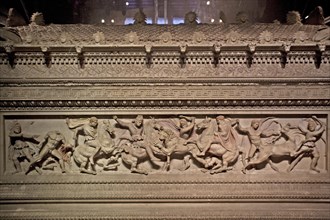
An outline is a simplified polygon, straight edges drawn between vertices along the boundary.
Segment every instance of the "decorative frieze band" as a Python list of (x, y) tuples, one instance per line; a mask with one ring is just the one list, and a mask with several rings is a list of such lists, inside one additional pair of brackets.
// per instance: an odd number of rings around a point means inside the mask
[[(68, 86), (46, 87), (1, 87), (0, 99), (3, 101), (37, 101), (45, 100), (88, 101), (97, 105), (104, 103), (103, 105), (107, 105), (107, 103), (98, 101), (121, 100), (188, 100), (187, 104), (196, 100), (237, 100), (246, 100), (239, 102), (245, 106), (245, 102), (253, 104), (257, 104), (247, 100), (282, 100), (277, 102), (280, 105), (291, 100), (318, 100), (315, 104), (319, 102), (327, 103), (329, 99), (330, 87), (326, 84), (324, 85), (284, 85), (260, 86), (256, 85), (244, 86), (229, 86), (225, 85), (211, 86), (186, 85), (168, 86), (159, 85), (159, 86), (97, 86), (90, 87), (86, 86), (78, 86), (72, 87)], [(85, 102), (87, 105), (91, 105)]]
[(223, 203), (195, 203), (191, 202), (171, 203), (165, 203), (156, 202), (145, 204), (131, 202), (118, 204), (101, 202), (95, 203), (87, 203), (85, 202), (77, 204), (68, 203), (52, 204), (36, 203), (38, 204), (21, 204), (14, 206), (4, 208), (0, 215), (1, 219), (16, 220), (113, 220), (254, 220), (258, 219), (279, 220), (290, 220), (294, 219), (305, 220), (313, 219), (318, 220), (327, 220), (330, 213), (328, 204), (310, 203), (300, 204), (288, 202), (281, 202), (253, 203), (235, 203), (231, 202)]
[[(0, 200), (15, 200), (19, 201), (30, 200), (72, 200), (81, 201), (85, 199), (92, 200), (103, 200), (119, 202), (127, 200), (134, 201), (146, 201), (158, 200), (164, 202), (172, 202), (176, 200), (205, 201), (211, 200), (216, 201), (250, 201), (275, 200), (279, 199), (286, 200), (297, 200), (301, 202), (312, 201), (318, 199), (330, 202), (329, 184), (320, 183), (312, 184), (306, 183), (302, 184), (288, 183), (235, 183), (225, 184), (221, 183), (205, 184), (201, 182), (197, 182), (193, 184), (186, 184), (184, 183), (174, 184), (164, 181), (165, 182), (147, 184), (143, 183), (130, 184), (96, 183), (86, 184), (82, 183), (76, 184), (65, 184), (58, 182), (39, 184), (20, 184), (14, 185), (0, 184)], [(196, 189), (196, 185), (200, 185), (204, 187)], [(307, 190), (310, 194), (305, 194)], [(8, 191), (9, 186), (12, 190)], [(196, 193), (187, 193), (192, 191)], [(66, 190), (62, 190), (64, 186)], [(254, 193), (258, 190), (258, 194)]]
[(45, 110), (50, 111), (58, 109), (58, 108), (70, 110), (88, 111), (95, 110), (109, 110), (110, 107), (113, 110), (147, 110), (145, 109), (153, 110), (172, 109), (183, 110), (181, 109), (199, 110), (197, 109), (211, 110), (230, 109), (234, 108), (237, 110), (246, 110), (259, 108), (269, 108), (273, 110), (283, 110), (289, 108), (301, 108), (313, 110), (317, 109), (320, 110), (329, 109), (330, 104), (330, 100), (236, 100), (194, 100), (190, 101), (184, 100), (172, 100), (156, 101), (152, 100), (120, 101), (106, 101), (102, 100), (98, 101), (91, 100), (91, 101), (28, 101), (15, 100), (17, 101), (0, 101), (0, 107), (4, 110), (17, 111), (26, 109), (38, 111), (39, 110)]
[(8, 65), (0, 65), (1, 79), (48, 79), (52, 78), (65, 79), (79, 79), (84, 76), (87, 79), (108, 78), (119, 79), (126, 78), (137, 81), (145, 79), (162, 79), (170, 78), (179, 79), (182, 81), (189, 80), (189, 78), (219, 78), (223, 77), (244, 78), (287, 78), (291, 77), (300, 78), (309, 78), (322, 77), (327, 78), (330, 70), (330, 65), (326, 64), (316, 68), (314, 63), (298, 64), (289, 64), (283, 69), (280, 64), (255, 64), (248, 68), (246, 64), (242, 63), (229, 62), (226, 64), (218, 64), (216, 68), (210, 62), (205, 62), (198, 64), (194, 64), (186, 63), (184, 68), (181, 68), (179, 64), (169, 64), (168, 60), (158, 64), (150, 64), (149, 68), (146, 67), (144, 61), (139, 64), (85, 64), (82, 69), (77, 63), (68, 64), (64, 60), (63, 64), (53, 64), (49, 67), (42, 64), (30, 65), (15, 65), (13, 69)]

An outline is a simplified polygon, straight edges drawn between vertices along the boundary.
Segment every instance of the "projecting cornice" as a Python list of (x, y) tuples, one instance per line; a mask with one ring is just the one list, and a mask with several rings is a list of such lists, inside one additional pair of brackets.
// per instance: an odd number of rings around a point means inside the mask
[[(1, 33), (10, 32), (17, 32), (22, 42), (15, 40), (13, 44), (17, 47), (31, 47), (38, 46), (59, 47), (82, 46), (103, 48), (104, 47), (147, 46), (146, 51), (150, 45), (156, 47), (187, 46), (185, 45), (198, 47), (207, 46), (215, 46), (215, 52), (220, 46), (233, 47), (238, 47), (251, 45), (251, 50), (254, 50), (253, 46), (280, 46), (284, 45), (299, 46), (314, 46), (322, 41), (322, 44), (329, 44), (330, 29), (326, 26), (314, 25), (299, 25), (263, 24), (236, 24), (228, 25), (224, 24), (216, 25), (205, 24), (195, 25), (128, 25), (124, 26), (110, 25), (90, 25), (76, 24), (74, 25), (56, 25), (42, 26), (36, 25), (22, 26), (14, 28), (4, 28)], [(7, 37), (2, 33), (3, 38)]]
[(43, 26), (31, 24), (27, 26), (23, 26), (12, 28), (2, 28), (0, 32), (0, 64), (1, 79), (10, 79), (29, 78), (31, 74), (35, 78), (67, 78), (68, 72), (71, 77), (78, 78), (83, 77), (140, 78), (191, 78), (200, 77), (204, 78), (233, 77), (247, 78), (256, 77), (270, 78), (297, 77), (328, 78), (330, 46), (330, 30), (329, 26), (297, 24), (293, 25), (271, 24), (221, 24), (213, 25), (209, 24), (189, 25), (145, 25), (141, 24), (121, 26), (113, 25), (86, 25), (82, 24), (68, 25), (53, 25)]

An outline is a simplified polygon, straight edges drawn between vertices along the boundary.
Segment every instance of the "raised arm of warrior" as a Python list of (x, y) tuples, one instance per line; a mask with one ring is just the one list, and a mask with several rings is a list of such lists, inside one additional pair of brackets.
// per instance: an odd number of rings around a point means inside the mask
[[(263, 129), (262, 130), (260, 136), (263, 138), (274, 136), (280, 136), (282, 134), (280, 130), (281, 129), (275, 129), (277, 130), (271, 129), (268, 128), (274, 123), (278, 124), (281, 128), (282, 130), (282, 126), (281, 123), (277, 121), (274, 117), (267, 117), (260, 122), (260, 125), (258, 129), (259, 130)], [(268, 124), (266, 124), (266, 127), (262, 128), (262, 125), (268, 121)]]
[(22, 137), (28, 139), (34, 139), (39, 137), (39, 135), (26, 134), (22, 133)]
[(320, 127), (315, 133), (317, 133), (314, 135), (318, 135), (321, 134), (325, 131), (326, 127), (326, 124), (318, 119), (316, 116), (312, 116), (312, 117), (315, 121), (317, 123), (321, 126)]
[(265, 130), (261, 132), (260, 136), (261, 138), (265, 138), (273, 136), (279, 136), (283, 133), (279, 130), (277, 131), (275, 130), (266, 130), (265, 132)]
[(79, 134), (79, 132), (83, 130), (83, 126), (84, 125), (80, 126), (74, 129), (74, 132), (73, 139), (75, 143), (75, 145), (79, 144), (77, 142)]
[(186, 133), (190, 131), (194, 128), (195, 124), (195, 118), (193, 117), (188, 117), (184, 116), (184, 118), (185, 118), (189, 121), (191, 122), (188, 126), (183, 128), (180, 130), (180, 134), (182, 134)]
[(324, 123), (322, 123), (320, 128), (319, 129), (314, 131), (315, 132), (309, 132), (309, 134), (306, 134), (306, 136), (309, 140), (309, 138), (313, 138), (314, 136), (315, 140), (318, 140), (321, 136), (324, 131), (325, 131), (326, 127)]
[[(325, 123), (322, 122), (314, 116), (311, 118), (307, 119), (308, 123), (306, 129), (302, 122), (299, 124), (299, 128), (304, 134), (306, 139), (305, 139), (304, 143), (309, 142), (315, 142), (320, 138), (321, 138), (322, 133), (325, 131), (326, 127)], [(316, 130), (317, 126), (318, 123), (320, 127)]]
[(236, 127), (238, 131), (242, 132), (243, 133), (249, 133), (249, 128), (242, 127), (239, 120), (237, 120), (237, 127)]
[(227, 118), (230, 120), (232, 128), (233, 127), (235, 126), (235, 125), (239, 123), (239, 119), (235, 119)]
[(115, 116), (113, 117), (116, 122), (122, 127), (128, 129), (129, 132), (133, 140), (136, 141), (140, 139), (141, 139), (143, 132), (143, 127), (138, 128), (134, 126), (133, 122), (125, 122), (119, 119)]
[(132, 124), (130, 123), (124, 122), (124, 121), (117, 118), (117, 116), (112, 117), (114, 118), (114, 119), (120, 126), (128, 129), (131, 130), (131, 128)]

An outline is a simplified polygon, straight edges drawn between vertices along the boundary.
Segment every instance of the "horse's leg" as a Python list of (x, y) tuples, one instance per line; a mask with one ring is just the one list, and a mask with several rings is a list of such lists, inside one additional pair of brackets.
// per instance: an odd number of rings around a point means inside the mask
[(167, 159), (162, 168), (162, 171), (168, 171), (170, 167), (170, 155), (167, 155)]
[(147, 175), (149, 173), (146, 171), (138, 168), (138, 158), (131, 155), (132, 154), (123, 153), (122, 156), (122, 160), (129, 165), (130, 165), (130, 169), (131, 173), (136, 173), (143, 174)]
[(290, 165), (287, 169), (287, 172), (291, 172), (292, 170), (298, 163), (302, 158), (304, 155), (305, 154), (301, 154), (296, 158), (295, 159)]
[(83, 161), (85, 162), (81, 162), (79, 169), (81, 173), (90, 173), (86, 167), (87, 167), (87, 161)]
[(207, 163), (204, 158), (198, 156), (196, 150), (192, 150), (191, 153), (192, 157), (197, 160), (197, 161), (203, 165), (204, 168), (207, 164)]
[(166, 168), (167, 171), (171, 170), (170, 169), (170, 165), (171, 159), (170, 155), (167, 155)]
[(310, 152), (313, 150), (309, 148), (303, 148), (297, 152), (290, 153), (290, 156), (294, 158), (295, 157), (296, 157), (301, 154), (304, 153)]
[(96, 174), (96, 170), (94, 162), (93, 164), (91, 163), (89, 163), (90, 170), (92, 174)]
[(257, 165), (265, 161), (270, 157), (270, 153), (267, 153), (263, 155), (260, 155), (257, 159), (253, 161), (249, 161), (248, 163), (244, 168), (244, 169), (248, 169), (246, 168), (252, 165)]
[(241, 170), (242, 172), (242, 173), (246, 174), (247, 160), (249, 159), (245, 156), (247, 155), (246, 151), (241, 151), (241, 161), (243, 166)]
[(148, 155), (150, 159), (153, 163), (156, 162), (162, 161), (158, 158), (156, 157), (155, 156), (151, 148), (147, 143), (145, 146), (144, 146)]
[(190, 166), (190, 162), (189, 161), (191, 157), (191, 156), (192, 155), (188, 154), (184, 156), (183, 161), (183, 166), (178, 170), (182, 171), (187, 170)]
[(271, 168), (277, 172), (279, 172), (279, 170), (271, 160), (271, 159), (268, 158), (268, 162)]

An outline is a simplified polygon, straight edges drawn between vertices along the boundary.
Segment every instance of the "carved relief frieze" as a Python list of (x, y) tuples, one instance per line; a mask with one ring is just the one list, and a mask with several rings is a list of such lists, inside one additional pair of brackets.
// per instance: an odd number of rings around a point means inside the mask
[(295, 116), (287, 115), (266, 115), (262, 117), (254, 115), (235, 115), (231, 116), (221, 115), (176, 115), (162, 116), (142, 115), (120, 116), (112, 115), (90, 116), (44, 116), (28, 115), (23, 118), (15, 116), (4, 117), (4, 140), (1, 145), (4, 149), (5, 175), (41, 175), (54, 174), (58, 175), (80, 173), (84, 173), (96, 175), (110, 175), (114, 173), (136, 173), (146, 175), (150, 173), (164, 174), (168, 173), (215, 174), (225, 175), (229, 173), (240, 175), (249, 174), (256, 175), (260, 174), (293, 173), (312, 173), (323, 175), (328, 172), (329, 153), (326, 132), (327, 128), (326, 115)]

